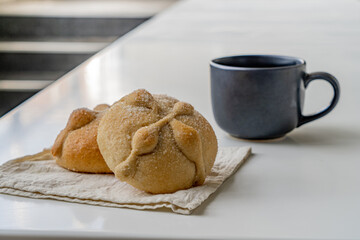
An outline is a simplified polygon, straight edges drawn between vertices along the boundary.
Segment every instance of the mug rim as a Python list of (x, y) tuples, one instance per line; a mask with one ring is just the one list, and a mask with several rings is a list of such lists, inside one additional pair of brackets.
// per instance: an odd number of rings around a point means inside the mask
[[(276, 70), (294, 68), (304, 65), (306, 65), (306, 61), (305, 60), (301, 58), (283, 55), (263, 54), (247, 54), (245, 55), (235, 55), (227, 56), (216, 58), (211, 60), (210, 63), (211, 66), (219, 69), (228, 70), (246, 70), (250, 71), (257, 70), (255, 71), (264, 70)], [(249, 67), (231, 66), (218, 63), (214, 61), (230, 58), (237, 58), (240, 57), (260, 57), (271, 58), (269, 57), (287, 59), (291, 60), (295, 60), (297, 63), (293, 65), (280, 66), (276, 67)]]

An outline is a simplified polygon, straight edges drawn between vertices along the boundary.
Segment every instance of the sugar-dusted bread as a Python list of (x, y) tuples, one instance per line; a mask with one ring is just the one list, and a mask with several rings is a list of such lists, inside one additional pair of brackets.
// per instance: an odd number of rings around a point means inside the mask
[(111, 173), (111, 171), (104, 160), (99, 150), (97, 143), (97, 133), (100, 120), (109, 106), (105, 104), (102, 104), (95, 107), (93, 111), (86, 108), (77, 109), (72, 112), (66, 126), (57, 137), (51, 151), (52, 154), (55, 158), (57, 164), (69, 170), (77, 172), (96, 173)]
[(97, 140), (100, 150), (106, 162), (117, 178), (128, 183), (141, 190), (152, 193), (169, 193), (203, 184), (213, 165), (217, 152), (217, 139), (211, 126), (204, 117), (189, 104), (164, 95), (152, 95), (145, 90), (137, 90), (124, 97), (112, 106), (104, 115), (100, 122)]

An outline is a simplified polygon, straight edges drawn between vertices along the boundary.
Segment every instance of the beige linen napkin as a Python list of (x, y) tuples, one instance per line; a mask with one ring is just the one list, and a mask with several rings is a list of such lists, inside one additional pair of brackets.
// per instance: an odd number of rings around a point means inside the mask
[(29, 197), (34, 198), (53, 199), (65, 201), (112, 207), (123, 207), (137, 209), (155, 209), (164, 207), (169, 208), (174, 212), (182, 214), (189, 214), (218, 189), (221, 184), (241, 166), (251, 153), (251, 148), (247, 147), (234, 147), (230, 148), (220, 148), (214, 165), (210, 174), (203, 185), (185, 190), (181, 190), (170, 194), (149, 194), (134, 188), (126, 183), (118, 181), (113, 174), (89, 174), (72, 172), (59, 167), (51, 157), (48, 151), (10, 161), (0, 166), (0, 193)]

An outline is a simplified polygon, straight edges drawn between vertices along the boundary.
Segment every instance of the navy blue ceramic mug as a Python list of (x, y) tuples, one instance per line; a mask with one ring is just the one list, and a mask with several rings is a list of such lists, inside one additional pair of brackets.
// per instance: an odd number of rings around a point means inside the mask
[[(328, 114), (336, 105), (338, 101), (340, 92), (339, 84), (335, 77), (328, 73), (322, 72), (306, 73), (306, 64), (304, 60), (299, 58), (294, 57), (271, 55), (242, 55), (219, 58), (212, 60), (210, 64), (211, 72), (211, 96), (214, 116), (216, 121), (220, 127), (231, 135), (235, 137), (246, 139), (272, 139), (281, 137), (295, 128)], [(329, 106), (324, 110), (316, 114), (308, 116), (304, 116), (302, 112), (304, 100), (304, 92), (310, 81), (321, 79), (330, 83), (334, 91), (334, 96)]]

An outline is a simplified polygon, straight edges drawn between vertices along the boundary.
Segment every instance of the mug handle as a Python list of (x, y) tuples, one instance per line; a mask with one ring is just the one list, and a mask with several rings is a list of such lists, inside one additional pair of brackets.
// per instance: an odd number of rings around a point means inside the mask
[(300, 113), (299, 119), (297, 127), (298, 127), (304, 124), (322, 117), (332, 111), (333, 109), (336, 105), (339, 99), (340, 93), (340, 87), (338, 82), (336, 78), (330, 74), (325, 72), (313, 72), (315, 73), (306, 74), (305, 78), (304, 79), (304, 83), (305, 89), (306, 89), (309, 83), (314, 80), (320, 80), (318, 79), (324, 80), (330, 83), (333, 88), (334, 92), (334, 95), (332, 100), (329, 106), (320, 112), (313, 115), (305, 116), (304, 116)]

